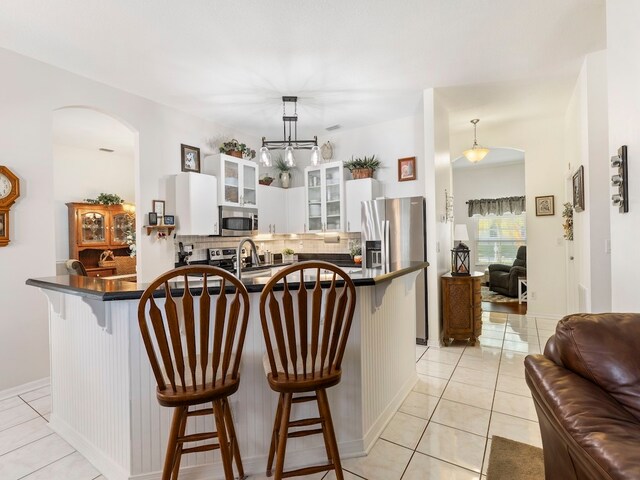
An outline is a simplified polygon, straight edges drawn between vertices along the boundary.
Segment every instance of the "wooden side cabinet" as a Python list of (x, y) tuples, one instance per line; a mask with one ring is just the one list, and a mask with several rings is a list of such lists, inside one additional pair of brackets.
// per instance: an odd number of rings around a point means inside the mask
[(481, 335), (482, 317), (481, 285), (483, 273), (475, 272), (468, 276), (452, 276), (449, 272), (441, 277), (443, 322), (443, 343), (446, 347), (451, 339), (460, 340), (470, 339), (470, 345), (475, 345), (477, 337)]

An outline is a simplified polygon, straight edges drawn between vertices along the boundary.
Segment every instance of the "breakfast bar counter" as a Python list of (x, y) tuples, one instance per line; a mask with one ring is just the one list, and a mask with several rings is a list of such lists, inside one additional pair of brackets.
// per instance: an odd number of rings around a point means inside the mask
[[(52, 407), (50, 426), (81, 453), (109, 480), (160, 479), (172, 410), (160, 406), (155, 397), (156, 386), (138, 328), (137, 313), (138, 301), (147, 284), (76, 276), (60, 276), (28, 280), (27, 284), (40, 288), (49, 300)], [(415, 368), (416, 280), (428, 265), (424, 262), (408, 262), (380, 269), (345, 268), (357, 287), (356, 309), (343, 364), (342, 382), (328, 392), (341, 458), (366, 455), (417, 379)], [(271, 270), (242, 279), (250, 295), (250, 317), (242, 356), (240, 389), (230, 399), (245, 471), (249, 475), (264, 474), (278, 396), (267, 384), (262, 362), (265, 350), (258, 309), (260, 292), (270, 277)], [(286, 468), (319, 463), (327, 458), (321, 437), (292, 438), (287, 445)], [(221, 462), (217, 451), (184, 456), (180, 474), (193, 478), (223, 478)], [(198, 417), (191, 427), (194, 433), (210, 428), (210, 418)], [(315, 407), (309, 403), (294, 407), (307, 416)], [(188, 288), (198, 295), (198, 282), (195, 278)], [(175, 284), (177, 294), (185, 285)]]

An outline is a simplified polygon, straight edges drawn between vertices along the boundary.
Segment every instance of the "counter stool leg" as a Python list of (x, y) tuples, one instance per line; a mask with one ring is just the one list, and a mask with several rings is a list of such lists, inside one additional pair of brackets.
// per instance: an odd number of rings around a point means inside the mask
[(238, 472), (238, 480), (243, 480), (245, 477), (239, 448), (231, 411), (228, 400), (226, 397), (222, 400), (225, 418), (225, 422), (229, 436), (232, 455), (235, 461)]
[(227, 434), (224, 415), (221, 400), (215, 400), (213, 403), (213, 407), (215, 418), (216, 428), (218, 435), (218, 439), (220, 447), (220, 451), (226, 480), (234, 480), (232, 461)]
[(279, 428), (282, 410), (284, 394), (280, 393), (279, 399), (275, 417), (274, 424), (268, 457), (268, 460), (266, 474), (268, 477), (272, 476), (272, 472), (273, 462), (277, 445), (279, 433)]
[(324, 437), (325, 448), (329, 464), (333, 463), (332, 460), (331, 449), (330, 451), (329, 445), (330, 441), (328, 435), (328, 431), (321, 406), (320, 405), (320, 401), (318, 396), (316, 392), (316, 400), (320, 417), (322, 421), (321, 425), (322, 429), (323, 439)]
[(292, 393), (283, 393), (283, 403), (281, 415), (281, 420), (279, 429), (276, 461), (275, 480), (282, 480), (282, 476), (284, 467), (284, 462), (288, 433), (288, 428), (291, 410), (292, 398)]
[(328, 445), (333, 461), (337, 480), (344, 480), (340, 458), (332, 422), (330, 409), (325, 389), (316, 390), (319, 406), (321, 410), (321, 415), (324, 419), (324, 424), (326, 425), (328, 441)]
[(162, 476), (162, 480), (170, 480), (176, 457), (177, 445), (178, 436), (182, 420), (182, 407), (178, 407), (174, 409), (166, 452)]
[[(177, 480), (181, 461), (182, 451), (184, 447), (184, 443), (177, 443), (175, 457), (173, 463), (172, 480)], [(179, 428), (178, 439), (182, 438), (185, 433), (188, 416), (188, 407), (179, 408), (182, 417)]]

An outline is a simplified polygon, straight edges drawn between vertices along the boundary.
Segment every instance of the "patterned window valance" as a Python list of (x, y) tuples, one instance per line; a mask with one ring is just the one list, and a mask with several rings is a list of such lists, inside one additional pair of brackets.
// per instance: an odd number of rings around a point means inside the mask
[(509, 213), (518, 215), (525, 211), (525, 196), (515, 196), (493, 199), (488, 199), (470, 200), (467, 202), (468, 206), (468, 216), (471, 217), (474, 215), (484, 215), (494, 214), (498, 216)]

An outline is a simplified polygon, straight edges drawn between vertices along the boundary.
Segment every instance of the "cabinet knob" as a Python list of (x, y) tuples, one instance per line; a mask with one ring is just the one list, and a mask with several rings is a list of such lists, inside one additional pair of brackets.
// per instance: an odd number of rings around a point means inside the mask
[(271, 235), (272, 232), (272, 228), (270, 223), (269, 225), (269, 232)]
[(276, 226), (277, 225), (273, 224), (273, 232), (275, 235), (276, 231)]
[(347, 224), (347, 230), (350, 232), (351, 231), (350, 226), (350, 221), (348, 221)]

